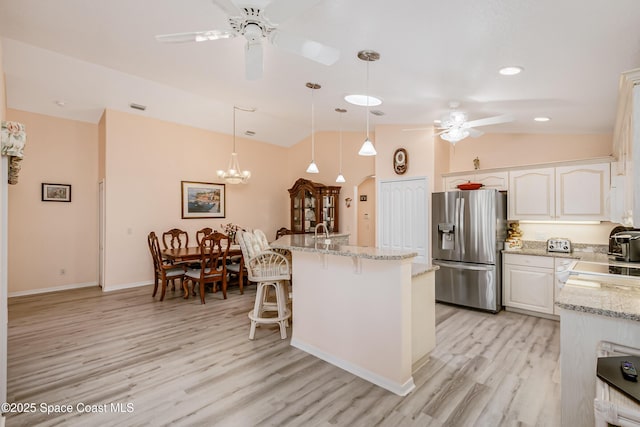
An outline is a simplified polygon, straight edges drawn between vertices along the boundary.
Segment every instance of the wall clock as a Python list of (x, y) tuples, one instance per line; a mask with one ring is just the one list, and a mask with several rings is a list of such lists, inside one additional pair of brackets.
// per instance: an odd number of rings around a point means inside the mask
[(401, 175), (407, 171), (408, 167), (408, 156), (407, 151), (403, 148), (399, 148), (394, 152), (393, 161), (394, 170), (396, 174)]

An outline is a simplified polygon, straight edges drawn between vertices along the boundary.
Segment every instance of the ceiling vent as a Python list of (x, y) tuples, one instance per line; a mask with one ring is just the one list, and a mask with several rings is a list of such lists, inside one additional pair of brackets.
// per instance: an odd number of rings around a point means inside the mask
[(130, 108), (135, 109), (142, 111), (145, 111), (147, 107), (144, 105), (133, 103), (131, 103), (129, 104)]

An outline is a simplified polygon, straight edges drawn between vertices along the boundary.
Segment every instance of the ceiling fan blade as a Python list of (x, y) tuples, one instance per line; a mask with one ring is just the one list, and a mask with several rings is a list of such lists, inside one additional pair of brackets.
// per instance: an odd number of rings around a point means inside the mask
[(484, 132), (476, 129), (474, 128), (468, 128), (469, 134), (470, 136), (476, 138), (481, 136), (484, 135)]
[(242, 11), (230, 0), (211, 0), (216, 5), (230, 17), (242, 16)]
[(423, 131), (434, 130), (434, 127), (424, 127), (422, 128), (407, 128), (401, 130), (403, 131)]
[(322, 0), (274, 0), (269, 4), (267, 5), (263, 13), (263, 17), (272, 25), (275, 26), (288, 20), (288, 19), (301, 13), (305, 10), (309, 9), (321, 1)]
[(293, 35), (276, 30), (273, 30), (269, 36), (271, 43), (280, 48), (295, 54), (297, 54), (327, 66), (334, 64), (340, 58), (340, 51), (332, 47), (324, 45), (318, 42)]
[(160, 35), (156, 35), (155, 39), (160, 42), (167, 43), (176, 43), (197, 42), (232, 38), (236, 36), (234, 32), (223, 30), (212, 30), (208, 31), (203, 31), (179, 33)]
[(464, 124), (465, 128), (498, 124), (510, 122), (514, 121), (516, 119), (510, 115), (501, 115), (499, 116), (489, 117), (487, 118), (469, 121)]
[(251, 43), (247, 42), (245, 50), (245, 62), (246, 76), (247, 80), (256, 80), (262, 78), (263, 68), (263, 45), (259, 42)]

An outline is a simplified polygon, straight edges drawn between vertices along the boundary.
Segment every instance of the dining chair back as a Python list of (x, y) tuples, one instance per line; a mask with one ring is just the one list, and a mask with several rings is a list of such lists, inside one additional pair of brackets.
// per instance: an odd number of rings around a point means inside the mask
[(276, 235), (276, 240), (282, 236), (292, 234), (291, 230), (285, 227), (281, 227), (281, 228), (277, 230)]
[(161, 294), (160, 301), (164, 300), (168, 280), (173, 280), (177, 279), (184, 280), (185, 268), (182, 264), (177, 266), (168, 263), (163, 260), (158, 237), (155, 232), (151, 231), (148, 236), (148, 246), (152, 257), (154, 269), (154, 288), (152, 296), (155, 297), (160, 283), (161, 287)]
[(200, 264), (198, 269), (192, 268), (188, 269), (185, 275), (192, 284), (192, 292), (195, 296), (195, 282), (198, 282), (201, 304), (205, 304), (205, 283), (213, 283), (215, 288), (216, 282), (221, 282), (221, 286), (224, 299), (227, 299), (227, 291), (226, 268), (225, 262), (228, 254), (229, 244), (229, 240), (227, 236), (221, 233), (214, 232), (202, 238), (199, 245), (200, 253)]
[(164, 249), (169, 249), (187, 247), (189, 246), (189, 237), (187, 232), (176, 228), (175, 228), (163, 233), (162, 238)]
[(207, 236), (213, 233), (214, 231), (213, 229), (209, 227), (205, 227), (200, 230), (196, 231), (196, 235), (195, 233), (197, 243), (199, 246), (203, 237)]

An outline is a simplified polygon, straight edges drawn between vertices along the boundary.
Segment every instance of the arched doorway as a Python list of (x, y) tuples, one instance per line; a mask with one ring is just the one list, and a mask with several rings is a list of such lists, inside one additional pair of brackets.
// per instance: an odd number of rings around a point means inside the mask
[(357, 204), (357, 223), (358, 231), (357, 246), (365, 246), (374, 247), (376, 242), (376, 202), (375, 181), (374, 177), (367, 177), (358, 187), (357, 194), (359, 198), (355, 201)]

